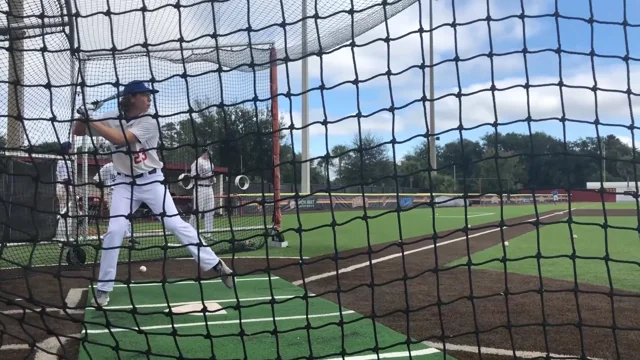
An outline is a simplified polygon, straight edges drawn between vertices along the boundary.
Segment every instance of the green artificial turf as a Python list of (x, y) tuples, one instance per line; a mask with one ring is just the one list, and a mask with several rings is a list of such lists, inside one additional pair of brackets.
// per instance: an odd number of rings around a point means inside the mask
[[(604, 217), (574, 217), (575, 222), (588, 224), (571, 224), (576, 238), (571, 239), (568, 223), (549, 225), (539, 228), (539, 237), (537, 231), (532, 231), (509, 241), (509, 245), (506, 250), (508, 272), (538, 276), (540, 268), (542, 277), (572, 281), (576, 278), (579, 283), (609, 286), (610, 282), (615, 289), (634, 291), (640, 291), (640, 237), (635, 229), (639, 225), (635, 217), (608, 217), (607, 224), (633, 229), (603, 229)], [(503, 264), (499, 261), (504, 256), (502, 243), (471, 255), (474, 264), (473, 268), (504, 271)], [(468, 259), (462, 257), (446, 266), (465, 264)], [(536, 258), (538, 251), (543, 256), (539, 265)], [(607, 262), (604, 257), (608, 254), (611, 260)], [(575, 255), (575, 262), (570, 258)]]
[[(347, 353), (360, 355), (374, 355), (373, 349), (378, 345), (381, 354), (408, 351), (407, 337), (380, 324), (373, 325), (372, 321), (320, 297), (301, 298), (305, 291), (278, 277), (249, 276), (237, 278), (237, 294), (218, 282), (198, 283), (191, 281), (177, 283), (136, 286), (116, 286), (111, 294), (111, 301), (105, 309), (87, 308), (85, 315), (86, 337), (80, 347), (79, 359), (125, 359), (142, 358), (147, 351), (155, 358), (210, 358), (214, 353), (217, 359), (269, 359), (280, 358), (337, 357), (343, 347)], [(442, 359), (442, 353), (412, 339), (411, 351), (428, 352), (419, 359)], [(188, 302), (197, 303), (197, 307), (186, 313), (179, 307)], [(217, 304), (217, 311), (209, 310), (206, 317), (201, 305), (206, 302), (212, 308)], [(89, 289), (88, 303), (95, 290)], [(405, 355), (392, 358), (409, 358)], [(141, 327), (145, 333), (136, 332)], [(171, 303), (172, 313), (167, 312)], [(341, 318), (346, 324), (339, 325)], [(269, 302), (274, 296), (274, 303)], [(277, 336), (272, 332), (277, 329)]]
[[(295, 214), (284, 214), (281, 229), (289, 246), (285, 248), (270, 248), (264, 247), (258, 250), (237, 253), (238, 256), (266, 257), (268, 252), (269, 256), (297, 256), (311, 257), (334, 253), (334, 248), (340, 251), (365, 247), (429, 234), (434, 232), (433, 209), (416, 208), (398, 213), (394, 211), (367, 211), (367, 219), (362, 210), (350, 211), (300, 213), (300, 221)], [(63, 248), (56, 245), (35, 244), (35, 245), (4, 248), (0, 254), (0, 268), (23, 266), (29, 267), (65, 263)], [(163, 258), (163, 250), (159, 247), (165, 244), (165, 237), (140, 238), (141, 243), (136, 250), (120, 249), (120, 261), (151, 260)], [(461, 207), (436, 208), (435, 229), (440, 233), (463, 228), (465, 224), (465, 210)], [(501, 214), (501, 206), (474, 206), (467, 209), (467, 222), (472, 226), (499, 221)], [(535, 210), (533, 204), (504, 206), (502, 209), (505, 219), (528, 215), (535, 219)], [(88, 262), (99, 262), (99, 252), (95, 251), (98, 245), (94, 240), (84, 244)], [(161, 230), (160, 222), (134, 224), (134, 234), (152, 230)], [(555, 205), (551, 204), (538, 205), (538, 212), (553, 210), (562, 211), (567, 209), (567, 203)], [(190, 253), (184, 247), (167, 251), (167, 257), (188, 257)], [(245, 239), (257, 234), (256, 230), (236, 231), (235, 237)], [(260, 226), (263, 220), (254, 218), (252, 221), (243, 220), (242, 226)], [(216, 241), (232, 239), (230, 232), (216, 234)], [(180, 245), (178, 240), (172, 236), (167, 238), (169, 242)], [(219, 218), (217, 228), (229, 225)]]

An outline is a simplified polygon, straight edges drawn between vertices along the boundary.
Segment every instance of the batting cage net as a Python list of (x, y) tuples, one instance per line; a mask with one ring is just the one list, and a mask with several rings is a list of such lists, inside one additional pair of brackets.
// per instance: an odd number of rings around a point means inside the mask
[(635, 117), (638, 99), (640, 3), (622, 0), (485, 0), (179, 0), (4, 0), (0, 2), (0, 252), (0, 359), (503, 359), (634, 359), (640, 351), (640, 281), (640, 210)]

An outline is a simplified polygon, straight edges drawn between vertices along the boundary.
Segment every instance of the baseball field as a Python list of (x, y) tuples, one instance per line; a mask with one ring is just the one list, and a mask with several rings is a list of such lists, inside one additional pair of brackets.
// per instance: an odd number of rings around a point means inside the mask
[[(359, 211), (318, 212), (284, 216), (282, 225), (288, 248), (264, 247), (224, 258), (236, 273), (236, 290), (226, 289), (217, 279), (197, 279), (197, 269), (192, 259), (177, 258), (164, 261), (147, 261), (148, 251), (160, 251), (161, 237), (140, 238), (138, 246), (122, 249), (117, 284), (107, 308), (89, 307), (96, 285), (89, 280), (98, 268), (89, 258), (85, 268), (63, 270), (48, 266), (61, 260), (36, 245), (30, 255), (42, 250), (43, 256), (30, 256), (29, 270), (15, 269), (3, 270), (4, 280), (0, 289), (0, 315), (4, 324), (0, 357), (7, 360), (58, 353), (69, 359), (205, 357), (213, 351), (217, 359), (330, 358), (364, 359), (390, 358), (442, 359), (445, 348), (449, 359), (476, 359), (481, 349), (483, 358), (565, 356), (604, 358), (616, 353), (622, 358), (633, 358), (640, 350), (638, 322), (640, 242), (636, 204), (610, 204), (564, 203), (516, 205), (426, 209), (415, 209), (405, 212)], [(6, 249), (2, 260), (13, 255)], [(51, 337), (52, 332), (68, 336)]]

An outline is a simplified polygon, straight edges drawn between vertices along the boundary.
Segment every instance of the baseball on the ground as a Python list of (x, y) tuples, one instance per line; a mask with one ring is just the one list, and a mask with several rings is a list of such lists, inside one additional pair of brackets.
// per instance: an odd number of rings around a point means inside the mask
[(140, 266), (139, 270), (142, 272), (146, 272), (146, 270), (147, 270), (145, 266)]
[(507, 241), (505, 241), (505, 246), (508, 246), (509, 244), (509, 242)]

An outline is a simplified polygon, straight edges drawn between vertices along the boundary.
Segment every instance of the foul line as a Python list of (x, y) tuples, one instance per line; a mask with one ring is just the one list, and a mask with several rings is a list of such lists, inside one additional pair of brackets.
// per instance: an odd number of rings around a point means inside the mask
[[(324, 273), (306, 278), (303, 280), (292, 282), (293, 285), (297, 286), (314, 281), (344, 273), (349, 272), (381, 262), (408, 255), (430, 249), (436, 246), (442, 246), (470, 238), (476, 237), (502, 230), (499, 228), (495, 228), (478, 233), (449, 240), (436, 244), (430, 245), (400, 253), (390, 255), (380, 258), (346, 267), (338, 270)], [(527, 221), (531, 221), (564, 214), (567, 210), (550, 214), (537, 218), (526, 220)]]
[[(142, 283), (120, 284), (115, 284), (114, 287), (131, 287), (154, 286), (162, 286), (163, 284), (170, 285), (181, 285), (188, 284), (192, 285), (196, 284), (215, 283), (223, 282), (220, 280), (210, 280), (196, 281), (193, 279), (186, 279), (182, 280), (172, 282), (174, 281), (164, 283), (162, 282)], [(235, 281), (263, 281), (271, 279), (274, 280), (280, 279), (280, 277), (274, 276), (269, 277), (241, 278), (236, 278)]]
[(341, 360), (345, 359), (350, 360), (370, 360), (390, 358), (405, 358), (418, 356), (425, 355), (435, 354), (441, 352), (437, 349), (433, 348), (425, 349), (418, 350), (397, 352), (381, 353), (367, 355), (351, 356), (340, 357), (328, 359), (329, 360)]
[[(167, 325), (150, 326), (138, 328), (116, 328), (112, 327), (104, 330), (84, 330), (83, 333), (94, 334), (118, 332), (122, 332), (126, 331), (131, 332), (136, 332), (149, 330), (173, 328), (218, 325), (240, 323), (240, 319), (235, 319), (233, 320), (212, 321), (206, 322), (190, 323)], [(303, 315), (283, 317), (274, 317), (264, 318), (246, 319), (242, 320), (242, 323), (262, 322), (267, 322), (287, 320), (292, 320), (312, 318), (331, 317), (335, 316), (352, 314), (356, 312), (350, 310), (341, 312), (309, 315)]]
[[(535, 358), (548, 358), (548, 357), (556, 359), (577, 359), (581, 356), (565, 355), (550, 353), (530, 351), (523, 351), (515, 350), (515, 356), (518, 358), (530, 359)], [(513, 350), (485, 347), (480, 347), (480, 354), (487, 354), (514, 357), (514, 352)], [(447, 351), (457, 351), (473, 353), (478, 353), (478, 346), (460, 345), (446, 343), (446, 347)], [(424, 341), (423, 344), (443, 351), (444, 347), (442, 343)], [(592, 357), (588, 357), (585, 359), (594, 360), (605, 360)]]

